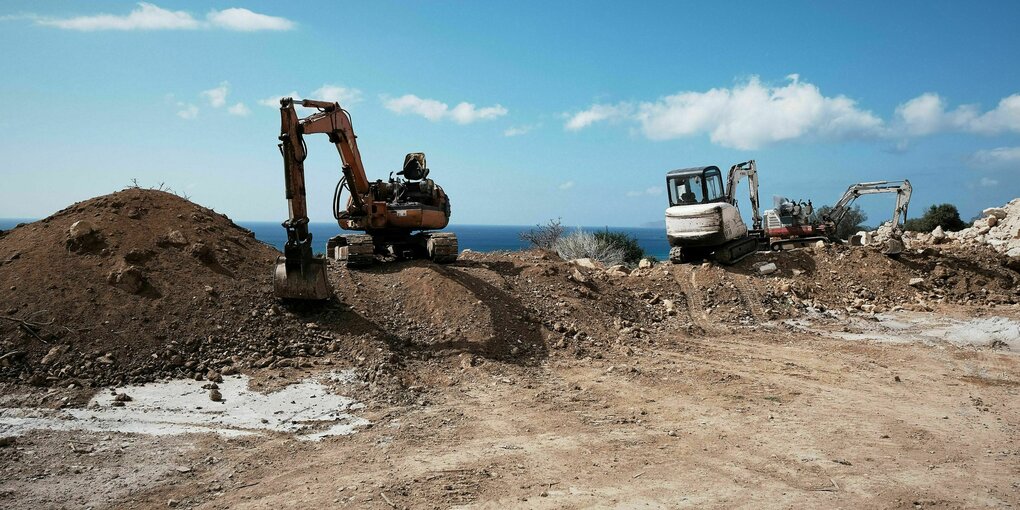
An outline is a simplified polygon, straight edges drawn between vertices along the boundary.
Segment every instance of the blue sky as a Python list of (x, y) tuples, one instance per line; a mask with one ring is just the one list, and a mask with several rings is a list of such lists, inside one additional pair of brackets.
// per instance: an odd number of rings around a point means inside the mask
[[(0, 92), (6, 100), (0, 123), (0, 217), (43, 217), (75, 201), (123, 188), (135, 178), (144, 185), (164, 184), (238, 220), (283, 220), (282, 160), (276, 148), (280, 117), (273, 98), (294, 92), (303, 97), (339, 100), (352, 114), (369, 178), (384, 178), (399, 167), (406, 152), (426, 151), (433, 177), (452, 196), (455, 224), (531, 224), (558, 217), (570, 225), (636, 226), (663, 218), (665, 172), (673, 168), (758, 160), (763, 207), (771, 207), (773, 194), (831, 204), (854, 181), (909, 178), (914, 185), (913, 216), (932, 203), (955, 202), (965, 218), (1020, 195), (1020, 129), (1019, 2), (900, 2), (677, 2), (625, 4), (618, 2), (321, 2), (291, 6), (278, 2), (7, 2), (0, 6)], [(325, 138), (309, 137), (308, 180), (312, 221), (328, 221), (331, 196), (340, 169), (335, 151)], [(874, 224), (891, 215), (891, 196), (861, 199)]]

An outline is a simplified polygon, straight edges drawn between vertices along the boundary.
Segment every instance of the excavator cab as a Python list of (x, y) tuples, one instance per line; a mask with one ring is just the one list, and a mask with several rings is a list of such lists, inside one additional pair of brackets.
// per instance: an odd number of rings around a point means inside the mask
[(716, 202), (724, 200), (721, 172), (719, 168), (714, 166), (680, 170), (670, 172), (667, 176), (667, 186), (671, 206), (681, 206)]

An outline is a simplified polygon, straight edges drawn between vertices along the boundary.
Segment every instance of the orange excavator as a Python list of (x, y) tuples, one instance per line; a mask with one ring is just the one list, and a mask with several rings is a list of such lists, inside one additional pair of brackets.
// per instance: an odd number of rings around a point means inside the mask
[[(341, 158), (342, 176), (335, 190), (333, 202), (334, 217), (342, 229), (363, 232), (336, 236), (327, 241), (327, 256), (349, 266), (363, 266), (373, 262), (377, 255), (395, 258), (428, 258), (441, 264), (456, 261), (458, 250), (456, 234), (431, 231), (444, 228), (448, 225), (451, 212), (449, 199), (443, 189), (428, 178), (429, 170), (423, 153), (407, 153), (402, 170), (386, 180), (369, 181), (362, 163), (349, 113), (336, 102), (282, 98), (281, 103), (281, 130), (279, 147), (284, 160), (286, 190), (289, 218), (282, 224), (287, 233), (284, 255), (278, 258), (274, 272), (274, 293), (278, 298), (319, 300), (328, 299), (331, 293), (326, 273), (326, 259), (313, 254), (305, 192), (304, 163), (307, 153), (303, 135), (323, 132), (336, 147)], [(301, 119), (296, 111), (295, 105), (318, 109), (315, 113)], [(341, 203), (345, 189), (349, 193), (345, 204)]]

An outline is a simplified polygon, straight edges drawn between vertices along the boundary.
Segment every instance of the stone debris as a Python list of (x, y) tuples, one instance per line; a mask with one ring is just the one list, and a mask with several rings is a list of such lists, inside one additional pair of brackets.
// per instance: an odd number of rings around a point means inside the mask
[(1003, 206), (984, 209), (980, 218), (976, 219), (970, 227), (954, 232), (945, 232), (940, 226), (935, 228), (931, 233), (920, 233), (908, 232), (903, 236), (908, 242), (908, 246), (937, 245), (947, 243), (952, 243), (964, 246), (988, 246), (996, 251), (1009, 257), (1020, 257), (1020, 198), (1011, 201)]

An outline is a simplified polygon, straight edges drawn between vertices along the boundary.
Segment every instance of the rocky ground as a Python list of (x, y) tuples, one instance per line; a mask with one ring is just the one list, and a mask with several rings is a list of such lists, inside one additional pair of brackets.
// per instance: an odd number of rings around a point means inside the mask
[(834, 246), (755, 255), (734, 266), (652, 264), (633, 271), (605, 270), (543, 252), (464, 253), (456, 264), (439, 266), (421, 261), (381, 263), (363, 270), (329, 269), (337, 299), (321, 306), (282, 304), (272, 299), (268, 271), (275, 252), (220, 215), (165, 193), (130, 190), (73, 206), (53, 217), (0, 234), (0, 299), (0, 508), (224, 508), (677, 507), (681, 506), (958, 508), (1020, 505), (1020, 400), (1020, 276), (1011, 256), (989, 247), (947, 243), (917, 245), (893, 260), (867, 248)]

